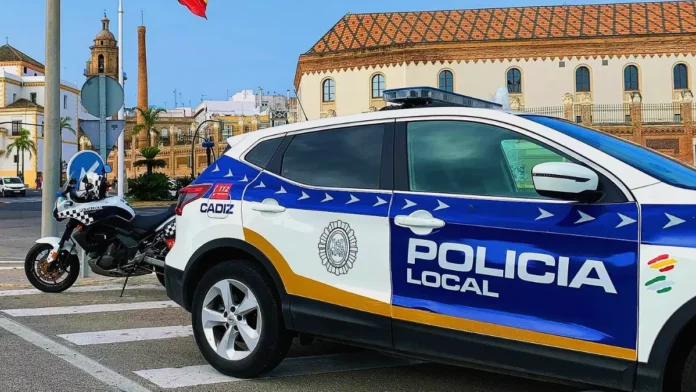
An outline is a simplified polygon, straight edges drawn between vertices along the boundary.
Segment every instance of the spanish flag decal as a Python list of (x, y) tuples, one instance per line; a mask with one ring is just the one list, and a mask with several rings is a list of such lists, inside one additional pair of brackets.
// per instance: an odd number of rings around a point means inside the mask
[(192, 13), (196, 15), (207, 19), (206, 12), (208, 0), (179, 0), (179, 3), (187, 7)]

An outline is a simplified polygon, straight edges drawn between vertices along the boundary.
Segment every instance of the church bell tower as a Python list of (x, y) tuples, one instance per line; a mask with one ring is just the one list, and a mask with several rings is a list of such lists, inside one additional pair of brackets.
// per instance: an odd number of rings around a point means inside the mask
[(113, 34), (109, 30), (109, 25), (110, 21), (105, 14), (102, 20), (102, 30), (99, 32), (94, 40), (94, 45), (90, 47), (91, 51), (91, 58), (87, 63), (85, 74), (86, 77), (90, 77), (104, 74), (118, 80), (118, 43)]

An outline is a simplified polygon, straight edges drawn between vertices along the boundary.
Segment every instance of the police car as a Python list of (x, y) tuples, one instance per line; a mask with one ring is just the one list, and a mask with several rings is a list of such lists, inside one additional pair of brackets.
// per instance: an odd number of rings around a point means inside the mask
[(273, 369), (286, 355), (293, 337), (309, 335), (427, 360), (546, 376), (626, 391), (696, 391), (696, 170), (635, 144), (563, 120), (539, 115), (507, 113), (495, 104), (424, 87), (385, 91), (390, 110), (298, 123), (229, 138), (230, 149), (179, 195), (176, 241), (166, 260), (166, 287), (169, 296), (192, 314), (196, 342), (205, 358), (220, 372), (237, 377), (252, 377)]

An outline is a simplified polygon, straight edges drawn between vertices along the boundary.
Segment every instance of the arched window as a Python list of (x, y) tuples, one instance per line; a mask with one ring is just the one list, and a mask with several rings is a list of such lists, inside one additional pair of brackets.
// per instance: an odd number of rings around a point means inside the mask
[(516, 68), (510, 68), (507, 73), (507, 88), (509, 93), (522, 93), (521, 80), (521, 71)]
[(628, 65), (624, 70), (624, 91), (632, 91), (639, 90), (638, 71), (637, 67), (633, 65)]
[(438, 87), (443, 90), (447, 91), (452, 92), (454, 91), (453, 86), (453, 75), (451, 71), (447, 70), (444, 70), (440, 72), (439, 77), (439, 82)]
[(104, 67), (104, 56), (100, 54), (98, 57), (98, 71), (99, 73), (103, 73), (105, 72)]
[(371, 95), (373, 99), (376, 98), (382, 98), (385, 87), (385, 78), (382, 74), (378, 74), (372, 77), (372, 93)]
[(587, 92), (591, 91), (590, 84), (590, 73), (588, 67), (583, 66), (576, 69), (576, 92)]
[(688, 89), (688, 71), (686, 65), (681, 63), (674, 66), (674, 89)]
[(333, 79), (327, 79), (323, 82), (322, 87), (323, 93), (323, 97), (322, 101), (325, 102), (334, 102), (335, 100), (335, 83)]

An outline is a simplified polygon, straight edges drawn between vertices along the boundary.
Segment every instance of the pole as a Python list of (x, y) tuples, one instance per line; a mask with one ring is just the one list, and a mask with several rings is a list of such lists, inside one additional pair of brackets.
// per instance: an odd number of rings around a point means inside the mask
[[(119, 136), (118, 141), (118, 162), (117, 175), (118, 181), (117, 185), (119, 198), (124, 198), (124, 185), (127, 180), (125, 172), (124, 159), (125, 161), (125, 129)], [(119, 33), (118, 31), (119, 39), (119, 65), (118, 63), (119, 81), (120, 85), (124, 88), (123, 62), (123, 11), (122, 0), (119, 0), (119, 8), (118, 23)], [(118, 120), (124, 120), (125, 118), (124, 106), (118, 111)]]
[(56, 193), (60, 187), (59, 178), (55, 172), (61, 168), (59, 160), (59, 151), (61, 147), (60, 126), (60, 0), (46, 0), (46, 36), (45, 41), (46, 45), (45, 86), (45, 124), (43, 157), (44, 187), (42, 194), (42, 216), (41, 233), (42, 237), (55, 237), (57, 233), (57, 225), (54, 221), (52, 213)]

